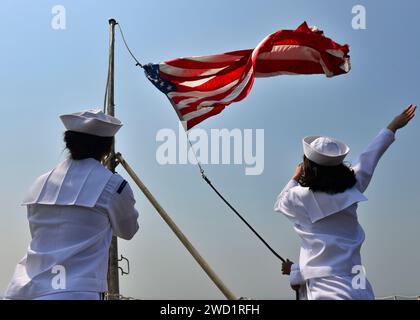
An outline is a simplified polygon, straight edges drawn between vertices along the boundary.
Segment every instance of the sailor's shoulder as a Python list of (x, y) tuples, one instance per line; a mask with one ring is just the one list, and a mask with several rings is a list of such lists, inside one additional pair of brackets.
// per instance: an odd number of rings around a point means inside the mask
[(122, 176), (117, 173), (113, 173), (109, 180), (108, 184), (110, 188), (109, 190), (114, 194), (117, 193), (117, 194), (121, 194), (128, 184), (128, 183)]

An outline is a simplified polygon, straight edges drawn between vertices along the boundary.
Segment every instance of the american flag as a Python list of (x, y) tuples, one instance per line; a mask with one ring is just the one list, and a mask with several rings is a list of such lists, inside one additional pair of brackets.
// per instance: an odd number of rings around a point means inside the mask
[(323, 35), (322, 31), (309, 27), (305, 22), (295, 30), (280, 30), (268, 36), (254, 49), (242, 50), (207, 56), (197, 56), (175, 59), (156, 64), (148, 64), (143, 66), (147, 77), (157, 88), (167, 96), (187, 131), (191, 128), (204, 120), (221, 112), (227, 105), (244, 99), (250, 91), (255, 77), (270, 77), (278, 75), (321, 74), (331, 77), (349, 72), (350, 68), (349, 45), (340, 45)]

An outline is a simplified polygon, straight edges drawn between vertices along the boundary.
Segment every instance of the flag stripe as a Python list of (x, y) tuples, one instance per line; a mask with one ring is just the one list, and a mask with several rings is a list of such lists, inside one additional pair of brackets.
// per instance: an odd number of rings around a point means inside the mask
[(320, 52), (310, 47), (295, 45), (275, 45), (272, 51), (265, 52), (259, 53), (258, 58), (257, 56), (257, 61), (266, 60), (300, 60), (317, 62), (320, 56)]
[(212, 69), (206, 68), (202, 69), (182, 68), (171, 66), (163, 62), (160, 66), (160, 70), (168, 76), (178, 76), (187, 77), (206, 76), (213, 75), (226, 68), (226, 66), (221, 67), (221, 68)]
[[(212, 96), (205, 97), (189, 103), (189, 107), (194, 108), (200, 108), (204, 106), (209, 106), (217, 103), (224, 104), (228, 104), (235, 99), (241, 92), (253, 77), (252, 65), (250, 65), (249, 70), (247, 76), (238, 83), (228, 90), (222, 93)], [(183, 111), (181, 112), (187, 112)]]

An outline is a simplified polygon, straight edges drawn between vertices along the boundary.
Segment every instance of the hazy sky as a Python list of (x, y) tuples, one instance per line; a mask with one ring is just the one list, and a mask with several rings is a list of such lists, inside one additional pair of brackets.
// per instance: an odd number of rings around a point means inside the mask
[[(299, 241), (287, 219), (272, 211), (275, 198), (301, 159), (301, 137), (312, 134), (326, 134), (346, 141), (351, 147), (350, 160), (355, 159), (364, 146), (407, 104), (420, 102), (418, 80), (420, 47), (417, 24), (420, 5), (418, 1), (218, 1), (29, 1), (3, 0), (0, 6), (1, 49), (0, 54), (1, 122), (0, 129), (3, 145), (1, 158), (2, 178), (0, 185), (0, 291), (5, 289), (16, 264), (24, 254), (30, 238), (25, 211), (20, 202), (27, 188), (37, 176), (51, 169), (64, 158), (60, 114), (102, 105), (106, 78), (108, 39), (108, 18), (113, 17), (122, 24), (129, 45), (142, 62), (158, 62), (182, 56), (203, 55), (255, 47), (266, 35), (280, 29), (294, 29), (305, 20), (311, 25), (316, 25), (337, 42), (349, 44), (353, 70), (349, 74), (329, 79), (324, 76), (284, 76), (256, 80), (250, 95), (243, 101), (230, 106), (223, 113), (204, 122), (199, 127), (208, 130), (214, 128), (265, 129), (264, 172), (257, 176), (245, 176), (244, 165), (206, 165), (205, 170), (211, 179), (277, 251), (296, 262), (299, 251)], [(281, 275), (281, 264), (227, 208), (201, 179), (194, 165), (159, 165), (156, 160), (156, 133), (163, 128), (178, 129), (177, 116), (164, 95), (156, 90), (133, 63), (117, 33), (115, 77), (116, 114), (125, 125), (117, 136), (117, 147), (172, 217), (231, 290), (238, 295), (259, 299), (294, 298), (286, 277)], [(362, 253), (368, 276), (377, 296), (396, 294), (412, 295), (420, 293), (419, 210), (418, 206), (420, 173), (418, 168), (420, 124), (416, 118), (411, 125), (397, 134), (397, 139), (382, 160), (366, 194), (369, 200), (359, 206), (359, 217), (367, 236)], [(124, 295), (145, 299), (164, 298), (216, 299), (224, 298), (132, 183), (140, 213), (140, 231), (131, 242), (120, 241), (120, 252), (131, 260), (131, 274), (121, 278), (121, 290)], [(367, 11), (367, 30), (352, 29), (352, 6), (363, 4)], [(66, 30), (53, 30), (51, 8), (58, 3), (66, 8)], [(118, 171), (129, 180), (123, 170)]]

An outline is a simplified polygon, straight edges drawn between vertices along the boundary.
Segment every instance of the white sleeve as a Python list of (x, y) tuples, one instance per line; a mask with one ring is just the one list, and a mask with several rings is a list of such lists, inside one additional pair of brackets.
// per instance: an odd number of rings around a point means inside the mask
[(280, 212), (284, 213), (287, 216), (291, 218), (294, 217), (293, 209), (294, 205), (290, 198), (289, 193), (291, 189), (297, 186), (298, 186), (298, 182), (293, 179), (291, 179), (286, 185), (277, 197), (274, 207), (274, 211)]
[(369, 184), (375, 169), (381, 157), (395, 139), (395, 135), (394, 132), (386, 128), (380, 131), (380, 132), (373, 140), (359, 157), (355, 164), (352, 167), (355, 173), (357, 181), (356, 186), (360, 192), (364, 192), (367, 188)]
[(134, 206), (136, 202), (134, 198), (133, 192), (129, 184), (124, 180), (120, 185), (109, 201), (107, 210), (113, 231), (116, 236), (126, 240), (130, 240), (135, 234), (138, 231), (139, 227), (137, 220), (139, 215), (137, 211)]
[(290, 279), (290, 284), (291, 286), (298, 285), (303, 285), (305, 284), (305, 280), (303, 278), (302, 273), (301, 275), (299, 264), (292, 264), (291, 268)]

